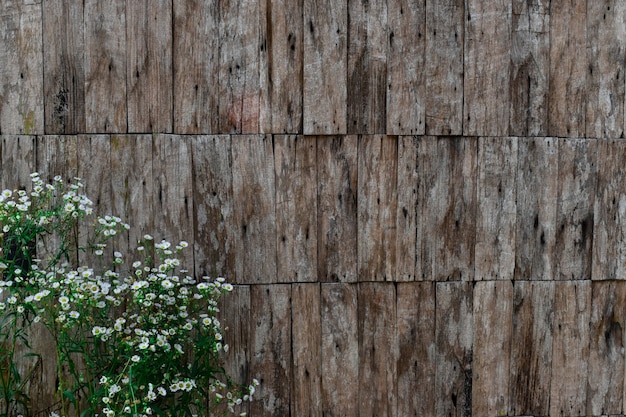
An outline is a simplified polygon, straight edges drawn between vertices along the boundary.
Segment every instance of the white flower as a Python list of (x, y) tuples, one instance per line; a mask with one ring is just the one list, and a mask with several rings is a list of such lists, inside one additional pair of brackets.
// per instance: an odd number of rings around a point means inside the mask
[(134, 355), (131, 357), (131, 361), (135, 362), (135, 363), (140, 361), (140, 357), (138, 355)]

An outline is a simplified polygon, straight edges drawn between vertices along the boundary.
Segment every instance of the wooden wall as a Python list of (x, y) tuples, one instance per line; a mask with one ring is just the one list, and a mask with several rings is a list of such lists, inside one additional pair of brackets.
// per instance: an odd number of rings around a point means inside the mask
[(46, 176), (81, 176), (100, 209), (122, 216), (134, 226), (124, 245), (151, 230), (156, 237), (189, 240), (195, 250), (187, 259), (197, 274), (224, 275), (238, 286), (222, 310), (232, 348), (228, 368), (242, 379), (257, 377), (262, 383), (250, 416), (620, 416), (625, 414), (626, 224), (626, 152), (625, 129), (626, 3), (618, 0), (325, 0), (212, 1), (192, 0), (3, 0), (0, 4), (0, 123), (1, 187), (14, 186), (36, 170)]

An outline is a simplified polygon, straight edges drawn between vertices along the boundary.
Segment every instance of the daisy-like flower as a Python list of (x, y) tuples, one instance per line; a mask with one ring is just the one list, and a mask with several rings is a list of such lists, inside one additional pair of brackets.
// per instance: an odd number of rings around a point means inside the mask
[(139, 355), (134, 355), (131, 357), (131, 361), (136, 363), (140, 361), (141, 359)]

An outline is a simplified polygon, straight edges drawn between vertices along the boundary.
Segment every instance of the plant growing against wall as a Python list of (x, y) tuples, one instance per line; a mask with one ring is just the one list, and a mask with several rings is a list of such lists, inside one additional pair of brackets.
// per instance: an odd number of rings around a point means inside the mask
[[(46, 326), (56, 346), (58, 393), (61, 414), (75, 413), (88, 416), (182, 416), (205, 415), (221, 403), (220, 410), (234, 412), (237, 405), (252, 399), (257, 382), (244, 386), (234, 384), (221, 365), (222, 355), (228, 351), (217, 315), (219, 299), (234, 288), (222, 278), (194, 277), (181, 265), (180, 254), (189, 246), (185, 241), (173, 246), (167, 241), (156, 242), (146, 234), (131, 256), (115, 250), (115, 238), (130, 227), (119, 218), (112, 216), (97, 217), (90, 228), (91, 242), (82, 246), (78, 230), (92, 216), (92, 201), (82, 193), (80, 180), (66, 185), (59, 176), (48, 185), (34, 172), (31, 191), (4, 190), (0, 196), (1, 251), (0, 256), (0, 367), (0, 416), (8, 417), (18, 413), (28, 414), (30, 403), (25, 387), (30, 370), (20, 371), (19, 362), (29, 356), (37, 357), (40, 353), (30, 347), (29, 332), (33, 325)], [(78, 265), (83, 257), (93, 260), (93, 265)]]

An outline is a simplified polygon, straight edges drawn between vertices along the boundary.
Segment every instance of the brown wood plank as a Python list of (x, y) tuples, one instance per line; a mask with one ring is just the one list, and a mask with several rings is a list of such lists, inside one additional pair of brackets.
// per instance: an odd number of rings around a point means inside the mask
[(340, 283), (321, 283), (321, 358), (322, 380), (322, 415), (333, 415), (351, 417), (355, 417), (359, 415), (357, 384), (359, 377), (359, 359), (357, 305), (357, 285)]
[(437, 282), (436, 287), (436, 372), (435, 391), (435, 416), (445, 416), (468, 417), (472, 415), (472, 395), (473, 373), (472, 366), (474, 325), (472, 299), (472, 284), (468, 282)]
[(397, 377), (397, 416), (434, 416), (436, 391), (435, 386), (436, 359), (435, 342), (435, 284), (431, 282), (406, 282), (397, 284), (397, 342), (398, 346)]
[(32, 182), (30, 174), (36, 170), (36, 137), (32, 136), (24, 136), (2, 135), (1, 158), (0, 172), (3, 174), (0, 177), (0, 184), (3, 190), (6, 189), (15, 190), (29, 187)]
[(261, 89), (259, 123), (261, 132), (272, 133), (302, 133), (303, 65), (304, 41), (303, 36), (303, 0), (273, 0), (265, 2), (265, 18), (260, 20), (261, 35), (264, 42), (260, 49), (260, 85)]
[(315, 137), (276, 135), (274, 139), (274, 147), (276, 194), (277, 264), (277, 275), (282, 279), (294, 282), (317, 282), (317, 164), (316, 157), (317, 141)]
[(105, 133), (114, 132), (123, 133), (127, 132), (126, 69), (126, 0), (105, 1), (89, 0), (84, 3), (85, 85), (85, 131), (92, 133)]
[(555, 264), (554, 255), (556, 244), (556, 220), (557, 210), (555, 202), (558, 194), (558, 139), (550, 138), (519, 138), (518, 143), (517, 197), (515, 257), (515, 280), (551, 280), (554, 276)]
[(555, 275), (556, 279), (591, 279), (592, 244), (594, 225), (594, 205), (597, 171), (597, 144), (595, 140), (579, 139), (560, 139), (559, 144), (559, 177), (557, 210), (555, 264), (556, 268)]
[(292, 333), (293, 355), (293, 368), (291, 414), (295, 416), (312, 417), (321, 415), (321, 291), (319, 283), (300, 283), (292, 285)]
[(128, 116), (128, 131), (140, 133), (172, 132), (173, 121), (172, 40), (172, 0), (135, 0), (126, 2), (126, 72)]
[[(40, 174), (41, 179), (45, 182), (50, 183), (54, 181), (54, 176), (60, 175), (64, 182), (75, 182), (74, 178), (79, 176), (78, 167), (78, 145), (77, 136), (72, 136), (44, 135), (36, 138), (35, 142), (36, 166), (34, 170)], [(87, 178), (79, 177), (87, 188)], [(90, 190), (83, 188), (82, 193), (89, 193)], [(96, 202), (92, 195), (88, 195), (92, 201)]]
[(524, 281), (515, 281), (513, 292), (513, 305), (509, 391), (510, 399), (510, 407), (508, 415), (514, 416), (523, 415), (529, 415), (542, 416), (549, 415), (553, 337), (553, 326), (555, 287), (554, 282)]
[(219, 133), (219, 96), (218, 92), (219, 80), (218, 76), (219, 70), (219, 17), (218, 2), (209, 2), (201, 0), (173, 0), (173, 17), (174, 21), (173, 36), (173, 68), (174, 110), (173, 123), (175, 132), (187, 134)]
[(589, 353), (590, 331), (589, 327), (591, 308), (591, 281), (565, 282), (555, 282), (555, 308), (553, 332), (553, 342), (552, 373), (550, 391), (550, 416), (584, 416), (586, 411), (587, 379), (583, 376), (587, 375)]
[(400, 281), (413, 281), (416, 277), (415, 268), (417, 248), (417, 242), (421, 243), (421, 239), (417, 239), (417, 229), (422, 223), (418, 222), (417, 213), (418, 202), (421, 201), (419, 195), (419, 167), (417, 161), (417, 155), (420, 139), (415, 136), (398, 136), (398, 156), (397, 195), (395, 266), (395, 280)]
[(85, 131), (85, 90), (84, 49), (84, 2), (68, 2), (60, 0), (42, 2), (43, 12), (43, 65), (44, 83), (43, 87), (44, 95), (44, 129), (46, 134), (62, 134), (81, 133)]
[(511, 279), (504, 281), (488, 281), (476, 283), (473, 294), (473, 314), (475, 327), (473, 356), (472, 391), (472, 415), (479, 416), (500, 416), (507, 415), (509, 408), (509, 379), (512, 327), (513, 288)]
[(585, 133), (586, 78), (588, 69), (588, 65), (585, 51), (587, 46), (586, 37), (586, 0), (555, 0), (550, 3), (550, 60), (548, 108), (548, 135), (563, 137), (582, 137)]
[(303, 10), (304, 17), (303, 96), (303, 130), (305, 135), (345, 134), (347, 130), (347, 69), (348, 13), (347, 0), (329, 0), (319, 1), (305, 0)]
[(503, 0), (485, 2), (480, 0), (468, 0), (466, 4), (464, 58), (463, 98), (464, 108), (463, 134), (471, 135), (508, 136), (509, 106), (501, 104), (510, 102), (509, 78), (510, 74), (511, 26), (511, 1)]
[(592, 283), (590, 331), (589, 359), (587, 377), (587, 384), (586, 415), (620, 414), (622, 409), (624, 390), (624, 331), (626, 312), (626, 281), (603, 281)]
[(426, 111), (425, 131), (426, 135), (461, 135), (463, 130), (463, 73), (464, 55), (463, 51), (464, 41), (464, 0), (447, 0), (443, 1), (426, 1), (426, 19), (425, 80), (425, 107)]
[(44, 103), (43, 92), (43, 57), (42, 6), (36, 2), (29, 4), (22, 1), (8, 0), (2, 2), (2, 14), (0, 18), (0, 26), (3, 36), (0, 46), (0, 90), (2, 94), (2, 102), (0, 106), (0, 134), (43, 134)]
[(233, 190), (234, 250), (237, 258), (235, 262), (235, 282), (249, 284), (288, 281), (287, 277), (277, 276), (276, 260), (277, 252), (276, 244), (275, 181), (275, 172), (271, 137), (262, 135), (245, 135), (232, 138)]
[(511, 28), (510, 109), (509, 135), (521, 136), (546, 136), (548, 129), (548, 90), (550, 64), (550, 16), (549, 3), (536, 0), (512, 0)]
[(624, 75), (626, 56), (626, 32), (623, 27), (626, 16), (626, 5), (623, 1), (609, 0), (605, 1), (587, 1), (586, 5), (587, 31), (586, 36), (588, 69), (585, 100), (586, 110), (585, 136), (600, 138), (619, 138), (624, 136), (624, 108), (625, 92)]
[(256, 398), (250, 404), (250, 414), (256, 416), (289, 416), (291, 392), (292, 356), (291, 284), (274, 284), (272, 285), (255, 285), (250, 288), (251, 308), (255, 318), (252, 322), (251, 329), (251, 345), (250, 368), (252, 377), (257, 376), (260, 384), (257, 388)]
[(318, 189), (318, 274), (319, 282), (357, 282), (357, 276), (357, 170), (357, 156), (358, 140), (356, 136), (340, 136), (336, 137), (317, 137)]
[(517, 138), (480, 138), (478, 143), (477, 184), (477, 194), (475, 264), (475, 280), (504, 279), (509, 280), (513, 279), (515, 267), (516, 215), (516, 182), (518, 142)]
[(387, 3), (388, 26), (387, 78), (386, 133), (397, 135), (423, 135), (425, 131), (425, 93), (424, 74), (426, 41), (426, 0), (401, 0)]

